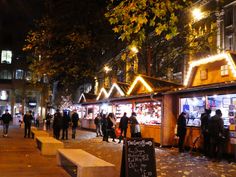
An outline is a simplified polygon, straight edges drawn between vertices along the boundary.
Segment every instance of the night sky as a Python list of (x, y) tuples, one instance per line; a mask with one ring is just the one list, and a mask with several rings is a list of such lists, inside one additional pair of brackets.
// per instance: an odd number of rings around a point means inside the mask
[(13, 50), (20, 50), (24, 41), (26, 35), (28, 31), (32, 28), (33, 24), (33, 19), (38, 18), (41, 14), (42, 13), (43, 1), (41, 0), (0, 0), (0, 45), (1, 49), (5, 48), (5, 49), (9, 48)]

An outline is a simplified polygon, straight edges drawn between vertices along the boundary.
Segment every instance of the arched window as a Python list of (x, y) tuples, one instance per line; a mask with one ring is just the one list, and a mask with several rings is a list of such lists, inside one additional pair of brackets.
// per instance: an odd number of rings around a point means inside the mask
[(0, 73), (0, 79), (2, 79), (11, 80), (12, 78), (12, 73), (10, 71), (6, 70), (2, 70)]

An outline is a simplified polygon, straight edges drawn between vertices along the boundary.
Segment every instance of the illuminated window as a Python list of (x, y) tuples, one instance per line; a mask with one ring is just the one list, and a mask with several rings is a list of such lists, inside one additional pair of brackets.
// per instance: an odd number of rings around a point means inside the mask
[(1, 53), (1, 63), (11, 64), (12, 60), (12, 52), (8, 50), (3, 50)]
[(12, 75), (10, 71), (6, 70), (2, 70), (0, 73), (0, 79), (4, 79), (8, 80), (12, 79)]
[(16, 72), (15, 79), (23, 79), (23, 72), (24, 74), (23, 70), (19, 69), (17, 69)]
[(226, 50), (232, 50), (233, 48), (233, 36), (231, 35), (227, 36), (226, 37), (226, 42), (225, 40), (226, 46)]
[(29, 81), (32, 79), (32, 75), (31, 72), (27, 71), (26, 74), (25, 78), (28, 82)]
[(221, 76), (227, 76), (229, 73), (229, 69), (228, 65), (222, 65), (221, 68)]
[(208, 74), (207, 70), (200, 70), (200, 79), (202, 80), (206, 80), (207, 78), (207, 74)]

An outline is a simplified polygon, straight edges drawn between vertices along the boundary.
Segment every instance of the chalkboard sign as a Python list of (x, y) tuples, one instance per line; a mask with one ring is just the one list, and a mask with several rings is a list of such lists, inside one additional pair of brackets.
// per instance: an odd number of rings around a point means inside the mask
[(155, 153), (153, 139), (149, 138), (129, 138), (124, 140), (123, 150), (122, 155), (122, 161), (121, 168), (120, 177), (156, 177), (156, 166)]

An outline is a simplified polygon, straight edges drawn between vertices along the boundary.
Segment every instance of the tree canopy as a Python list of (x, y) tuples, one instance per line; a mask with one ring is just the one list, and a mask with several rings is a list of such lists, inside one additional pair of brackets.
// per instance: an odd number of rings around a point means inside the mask
[(113, 33), (103, 14), (106, 7), (105, 2), (93, 0), (88, 2), (86, 1), (61, 0), (55, 1), (51, 0), (47, 0), (45, 4), (45, 14), (39, 19), (35, 21), (35, 28), (28, 32), (26, 39), (26, 43), (23, 49), (28, 55), (31, 70), (32, 70), (34, 81), (37, 81), (39, 77), (47, 77), (52, 84), (55, 81), (59, 81), (59, 84), (63, 89), (68, 91), (68, 94), (75, 90), (78, 86), (86, 81), (93, 81), (98, 65), (102, 63), (100, 59), (104, 52), (115, 45), (111, 45), (115, 38)]

